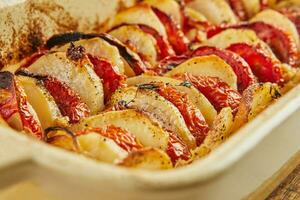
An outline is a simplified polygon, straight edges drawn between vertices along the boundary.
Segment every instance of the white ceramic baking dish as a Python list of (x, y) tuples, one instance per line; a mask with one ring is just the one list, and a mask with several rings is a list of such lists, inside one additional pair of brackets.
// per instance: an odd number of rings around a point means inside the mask
[(258, 116), (239, 131), (226, 142), (205, 158), (183, 168), (166, 171), (155, 172), (132, 170), (97, 162), (89, 159), (46, 144), (32, 139), (4, 127), (0, 127), (0, 184), (1, 188), (24, 181), (29, 181), (37, 184), (43, 191), (63, 199), (106, 199), (226, 199), (241, 199), (253, 192), (259, 186), (282, 167), (286, 162), (300, 150), (300, 133), (298, 120), (300, 116), (300, 86), (297, 86)]
[[(190, 165), (175, 170), (153, 172), (127, 169), (94, 161), (85, 157), (60, 149), (32, 139), (5, 127), (0, 127), (0, 196), (6, 189), (24, 182), (31, 183), (43, 192), (44, 197), (49, 196), (53, 199), (91, 199), (159, 199), (163, 200), (172, 199), (228, 199), (232, 200), (245, 198), (262, 199), (270, 192), (299, 159), (300, 143), (300, 125), (299, 121), (300, 115), (300, 86), (297, 86), (245, 126), (222, 145), (202, 160), (197, 161)], [(272, 187), (262, 184), (275, 174), (272, 179)], [(22, 198), (23, 194), (15, 194)], [(256, 190), (259, 186), (261, 190)]]

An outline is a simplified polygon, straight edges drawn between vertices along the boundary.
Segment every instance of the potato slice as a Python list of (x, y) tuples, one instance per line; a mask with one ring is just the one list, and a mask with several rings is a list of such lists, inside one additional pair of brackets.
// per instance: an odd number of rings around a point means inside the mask
[(136, 137), (144, 146), (148, 146), (163, 149), (161, 150), (166, 150), (168, 143), (169, 136), (164, 130), (157, 126), (153, 124), (151, 120), (142, 114), (133, 110), (123, 110), (121, 111), (115, 111), (105, 112), (96, 116), (91, 117), (84, 119), (78, 124), (72, 126), (71, 129), (74, 131), (79, 131), (88, 127), (105, 127), (108, 125), (113, 125), (121, 128), (136, 136)]
[(163, 25), (160, 21), (159, 19), (152, 10), (150, 6), (146, 5), (139, 5), (121, 11), (119, 12), (105, 24), (103, 28), (105, 30), (103, 31), (108, 31), (114, 27), (124, 24), (144, 24), (149, 26), (155, 29), (165, 38), (167, 38), (166, 30), (165, 29)]
[(61, 127), (51, 127), (46, 130), (46, 137), (47, 143), (81, 154), (100, 161), (110, 163), (114, 163), (119, 161), (126, 157), (128, 153), (118, 145), (115, 141), (96, 132), (91, 131), (77, 136), (69, 130)]
[(27, 97), (23, 89), (18, 81), (15, 77), (15, 75), (9, 72), (5, 71), (6, 72), (0, 72), (0, 114), (3, 118), (10, 126), (18, 131), (23, 131), (29, 135), (33, 136), (39, 139), (43, 139), (43, 131), (39, 120), (35, 111), (27, 100)]
[(75, 134), (66, 128), (58, 126), (52, 126), (54, 127), (49, 127), (46, 129), (45, 130), (45, 139), (47, 143), (70, 151), (74, 151), (77, 152), (78, 150), (78, 144), (76, 139)]
[(194, 0), (189, 3), (188, 2), (188, 7), (192, 8), (203, 14), (208, 20), (214, 24), (218, 25), (224, 23), (228, 23), (230, 24), (237, 23), (237, 19), (234, 13), (231, 9), (230, 7), (225, 0), (212, 0), (206, 1), (198, 0)]
[(66, 84), (75, 92), (80, 96), (82, 101), (87, 104), (92, 114), (96, 114), (104, 108), (104, 96), (103, 87), (100, 79), (94, 71), (91, 63), (86, 59), (76, 62), (74, 62), (68, 59), (65, 53), (61, 52), (53, 52), (45, 55), (41, 57), (30, 66), (28, 68), (29, 71), (35, 74), (41, 75), (45, 75), (56, 78), (58, 80)]
[(152, 120), (156, 123), (163, 127), (165, 130), (169, 130), (178, 135), (190, 148), (194, 148), (196, 145), (194, 137), (189, 130), (181, 114), (177, 108), (171, 103), (154, 91), (150, 89), (144, 89), (136, 87), (129, 87), (118, 90), (112, 97), (108, 105), (116, 105), (121, 102), (126, 105), (127, 108), (132, 108), (144, 113), (146, 115)]
[(259, 84), (254, 84), (248, 88), (243, 92), (243, 97), (237, 113), (235, 117), (233, 128), (233, 131), (235, 131), (241, 127), (246, 123), (251, 120), (255, 117), (274, 101), (276, 99), (281, 96), (279, 88), (276, 84), (268, 83), (257, 83)]
[(96, 159), (103, 162), (114, 163), (124, 158), (128, 155), (128, 153), (118, 145), (113, 140), (103, 136), (98, 133), (92, 132), (86, 134), (77, 136), (76, 139), (78, 143), (78, 152), (83, 154), (94, 159)]
[(43, 86), (42, 83), (35, 79), (30, 77), (22, 76), (17, 76), (17, 78), (24, 90), (27, 96), (28, 101), (32, 106), (36, 112), (39, 119), (43, 128), (45, 129), (49, 127), (50, 126), (54, 126), (59, 120), (66, 121), (61, 118), (63, 117), (60, 112), (60, 111), (53, 98)]
[(191, 58), (176, 67), (164, 75), (170, 77), (171, 77), (177, 74), (188, 73), (198, 76), (200, 75), (202, 76), (206, 76), (217, 77), (228, 84), (231, 88), (236, 90), (237, 88), (237, 77), (233, 70), (231, 66), (227, 64), (224, 60), (217, 56), (213, 55), (208, 55), (210, 56), (199, 56)]
[(137, 169), (156, 170), (163, 170), (172, 168), (172, 163), (168, 155), (164, 152), (158, 149), (152, 148), (146, 148), (136, 151), (132, 152), (125, 158), (119, 163), (120, 166), (129, 167)]
[(272, 7), (275, 7), (277, 9), (287, 8), (290, 7), (294, 7), (294, 6), (296, 7), (300, 5), (300, 1), (298, 0), (284, 0), (279, 2), (274, 6)]
[(185, 7), (184, 9), (184, 13), (189, 17), (195, 20), (196, 21), (206, 21), (204, 22), (208, 21), (206, 17), (201, 13), (192, 8), (188, 7)]
[(183, 82), (182, 81), (167, 77), (155, 76), (149, 75), (143, 74), (145, 75), (142, 75), (130, 78), (127, 81), (128, 86), (134, 86), (140, 84), (144, 84), (152, 82), (162, 82), (170, 84), (176, 88), (179, 91), (186, 93), (193, 104), (198, 107), (205, 118), (206, 122), (210, 125), (211, 125), (217, 114), (217, 112), (212, 105), (203, 94), (199, 92), (196, 88), (190, 85), (185, 86)]
[(200, 158), (206, 155), (210, 152), (216, 148), (221, 144), (229, 137), (232, 132), (233, 121), (234, 119), (233, 117), (231, 108), (227, 107), (222, 109), (216, 118), (211, 129), (207, 135), (207, 136), (203, 142), (199, 147), (192, 151), (194, 156), (194, 159)]
[(260, 5), (260, 0), (241, 0), (244, 6), (248, 16), (251, 17), (260, 11), (261, 7), (260, 8), (261, 3)]
[(261, 21), (272, 25), (276, 27), (280, 28), (285, 31), (291, 35), (294, 41), (298, 48), (299, 50), (300, 46), (299, 39), (299, 35), (296, 27), (294, 23), (291, 21), (285, 16), (278, 12), (274, 10), (269, 9), (261, 12), (254, 16), (250, 21), (250, 22), (254, 22)]
[(203, 45), (214, 46), (216, 47), (225, 49), (231, 45), (237, 43), (245, 43), (249, 45), (258, 47), (267, 55), (277, 60), (276, 56), (273, 53), (269, 46), (257, 37), (256, 33), (254, 31), (246, 29), (227, 29), (205, 41)]
[[(104, 40), (98, 37), (94, 37), (96, 38), (89, 39), (85, 39), (73, 42), (76, 46), (80, 45), (84, 47), (87, 53), (91, 54), (91, 55), (106, 59), (110, 62), (119, 73), (124, 74), (124, 63), (120, 54), (118, 48), (110, 44)], [(57, 51), (61, 51), (66, 52), (69, 47), (69, 43), (60, 47), (56, 47), (52, 48), (52, 50)]]
[(123, 43), (140, 55), (143, 59), (147, 61), (153, 66), (156, 64), (157, 60), (156, 41), (151, 35), (146, 33), (139, 28), (139, 27), (132, 25), (125, 25), (120, 27), (109, 32), (109, 34), (116, 38)]
[(172, 17), (175, 22), (181, 26), (182, 24), (182, 20), (181, 9), (179, 5), (176, 1), (172, 0), (144, 0), (142, 3), (152, 6), (159, 9), (167, 14)]

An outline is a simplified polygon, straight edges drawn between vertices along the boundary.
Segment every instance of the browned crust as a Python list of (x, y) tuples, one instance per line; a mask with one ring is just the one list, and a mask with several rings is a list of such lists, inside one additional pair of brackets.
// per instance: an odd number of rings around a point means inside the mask
[(69, 31), (95, 32), (99, 31), (103, 22), (116, 13), (119, 8), (125, 5), (131, 5), (132, 0), (91, 0), (87, 1), (77, 0), (26, 0), (25, 2), (17, 4), (13, 6), (5, 7), (1, 8), (2, 4), (0, 6), (0, 69), (4, 66), (15, 63), (36, 51), (44, 44), (47, 39), (53, 35)]

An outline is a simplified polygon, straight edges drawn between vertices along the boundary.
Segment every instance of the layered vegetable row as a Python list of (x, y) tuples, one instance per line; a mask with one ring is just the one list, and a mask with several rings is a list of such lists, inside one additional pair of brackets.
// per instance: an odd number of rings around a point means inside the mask
[(145, 0), (132, 7), (120, 11), (103, 25), (103, 32), (94, 34), (74, 32), (56, 35), (49, 39), (43, 48), (17, 65), (4, 67), (0, 73), (0, 124), (6, 125), (48, 143), (89, 157), (101, 161), (134, 168), (153, 169), (167, 169), (188, 164), (208, 154), (222, 143), (241, 127), (256, 116), (276, 99), (299, 82), (299, 52), (300, 2), (288, 0), (282, 1), (210, 0), (177, 1), (173, 0)]

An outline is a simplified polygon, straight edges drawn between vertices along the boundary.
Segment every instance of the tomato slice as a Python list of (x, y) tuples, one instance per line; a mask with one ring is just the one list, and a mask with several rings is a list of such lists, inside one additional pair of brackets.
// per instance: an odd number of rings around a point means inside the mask
[(244, 21), (248, 19), (248, 16), (243, 3), (241, 0), (228, 0), (228, 2), (231, 8), (237, 17), (242, 21)]
[(242, 23), (234, 25), (223, 25), (212, 28), (207, 32), (207, 37), (211, 37), (229, 28), (244, 29), (250, 29), (256, 32), (258, 37), (269, 45), (279, 60), (292, 66), (296, 65), (299, 58), (298, 50), (296, 45), (291, 36), (281, 29), (272, 25), (262, 22), (255, 22), (251, 23)]
[(12, 115), (18, 112), (19, 112), (18, 105), (18, 101), (17, 101), (15, 88), (14, 77), (12, 73), (8, 72), (0, 72), (0, 113), (3, 119), (5, 120), (9, 119)]
[(152, 83), (156, 86), (158, 86), (155, 90), (155, 91), (167, 100), (177, 107), (184, 119), (187, 126), (192, 134), (195, 138), (198, 146), (202, 143), (207, 134), (209, 130), (209, 127), (204, 118), (200, 110), (193, 105), (188, 98), (187, 94), (178, 91), (173, 87), (167, 84), (160, 82), (156, 82), (158, 83)]
[(29, 106), (26, 95), (24, 91), (15, 79), (13, 74), (9, 72), (0, 72), (0, 114), (4, 120), (7, 120), (15, 114), (19, 113), (20, 118), (24, 131), (34, 136), (39, 139), (43, 139), (43, 131), (41, 126), (39, 122), (35, 118), (31, 112)]
[(113, 141), (123, 149), (128, 152), (129, 152), (143, 148), (143, 146), (137, 139), (134, 135), (119, 127), (117, 127), (113, 125), (110, 125), (104, 128), (88, 128), (84, 130), (77, 133), (76, 135), (83, 135), (92, 132), (98, 133), (103, 136), (113, 140)]
[[(132, 51), (123, 44), (111, 36), (105, 33), (100, 33), (102, 34), (95, 34), (94, 37), (98, 37), (104, 40), (110, 44), (118, 48), (120, 54), (132, 69), (135, 73), (137, 75), (139, 75), (147, 71), (147, 67), (143, 61)], [(93, 37), (93, 34), (91, 34), (90, 37)]]
[(152, 9), (156, 15), (160, 20), (165, 27), (165, 29), (166, 29), (169, 41), (174, 50), (175, 50), (176, 54), (180, 55), (185, 53), (189, 50), (188, 45), (189, 41), (188, 40), (185, 36), (178, 23), (177, 25), (172, 18), (165, 13), (156, 8), (152, 7)]
[(188, 59), (189, 57), (185, 55), (180, 55), (182, 56), (171, 56), (167, 57), (159, 62), (157, 65), (154, 69), (154, 70), (158, 75), (162, 75), (166, 73), (174, 68), (180, 64)]
[(118, 73), (115, 69), (110, 62), (102, 58), (97, 57), (90, 55), (88, 55), (89, 58), (91, 62), (94, 66), (94, 70), (97, 75), (102, 79), (104, 88), (105, 100), (109, 100), (111, 96), (118, 88), (126, 86), (126, 77), (123, 75)]
[(182, 74), (179, 74), (174, 77), (181, 80), (185, 80), (189, 82), (196, 88), (211, 102), (215, 109), (219, 112), (222, 108), (229, 107), (232, 109), (234, 114), (237, 112), (239, 104), (240, 104), (242, 98), (240, 94), (235, 90), (231, 89), (230, 86), (216, 77), (202, 76), (196, 76), (186, 73)]
[(167, 132), (169, 133), (169, 140), (166, 152), (169, 156), (171, 159), (173, 164), (175, 165), (177, 161), (177, 160), (181, 159), (184, 160), (188, 160), (191, 158), (191, 154), (187, 145), (175, 134), (171, 132)]
[(282, 71), (280, 65), (280, 63), (267, 56), (261, 51), (257, 48), (244, 43), (236, 43), (238, 44), (233, 44), (227, 48), (227, 49), (236, 53), (243, 57), (250, 66), (254, 74), (258, 79), (261, 82), (269, 82), (276, 83), (280, 85), (282, 85), (284, 82)]
[(42, 80), (46, 89), (47, 89), (54, 99), (60, 110), (63, 116), (68, 116), (71, 123), (75, 123), (79, 122), (82, 118), (88, 117), (90, 115), (90, 111), (88, 107), (72, 89), (67, 86), (67, 85), (52, 77), (41, 77)]
[(40, 123), (38, 122), (30, 111), (28, 102), (26, 96), (25, 91), (19, 86), (17, 82), (15, 82), (16, 93), (19, 105), (19, 110), (23, 126), (23, 129), (27, 132), (39, 139), (43, 139), (44, 137), (43, 131)]
[(260, 9), (261, 11), (265, 9), (269, 8), (268, 0), (260, 0)]
[(42, 56), (46, 54), (47, 52), (47, 50), (41, 50), (43, 51), (39, 51), (26, 58), (25, 59), (24, 63), (22, 64), (20, 68), (26, 68), (30, 66), (32, 64)]
[(249, 86), (255, 83), (256, 83), (256, 79), (254, 75), (251, 70), (250, 66), (248, 64), (243, 58), (236, 54), (232, 52), (214, 47), (208, 46), (202, 46), (204, 47), (200, 47), (190, 54), (194, 57), (195, 56), (215, 55), (221, 58), (227, 63), (231, 66), (237, 76), (238, 86), (239, 91), (241, 92), (247, 88)]
[(158, 55), (158, 60), (164, 59), (164, 58), (168, 56), (172, 56), (176, 54), (175, 53), (171, 46), (170, 46), (169, 42), (164, 39), (155, 29), (149, 26), (141, 24), (138, 24), (138, 27), (143, 31), (146, 33), (150, 34), (156, 41), (156, 48)]

